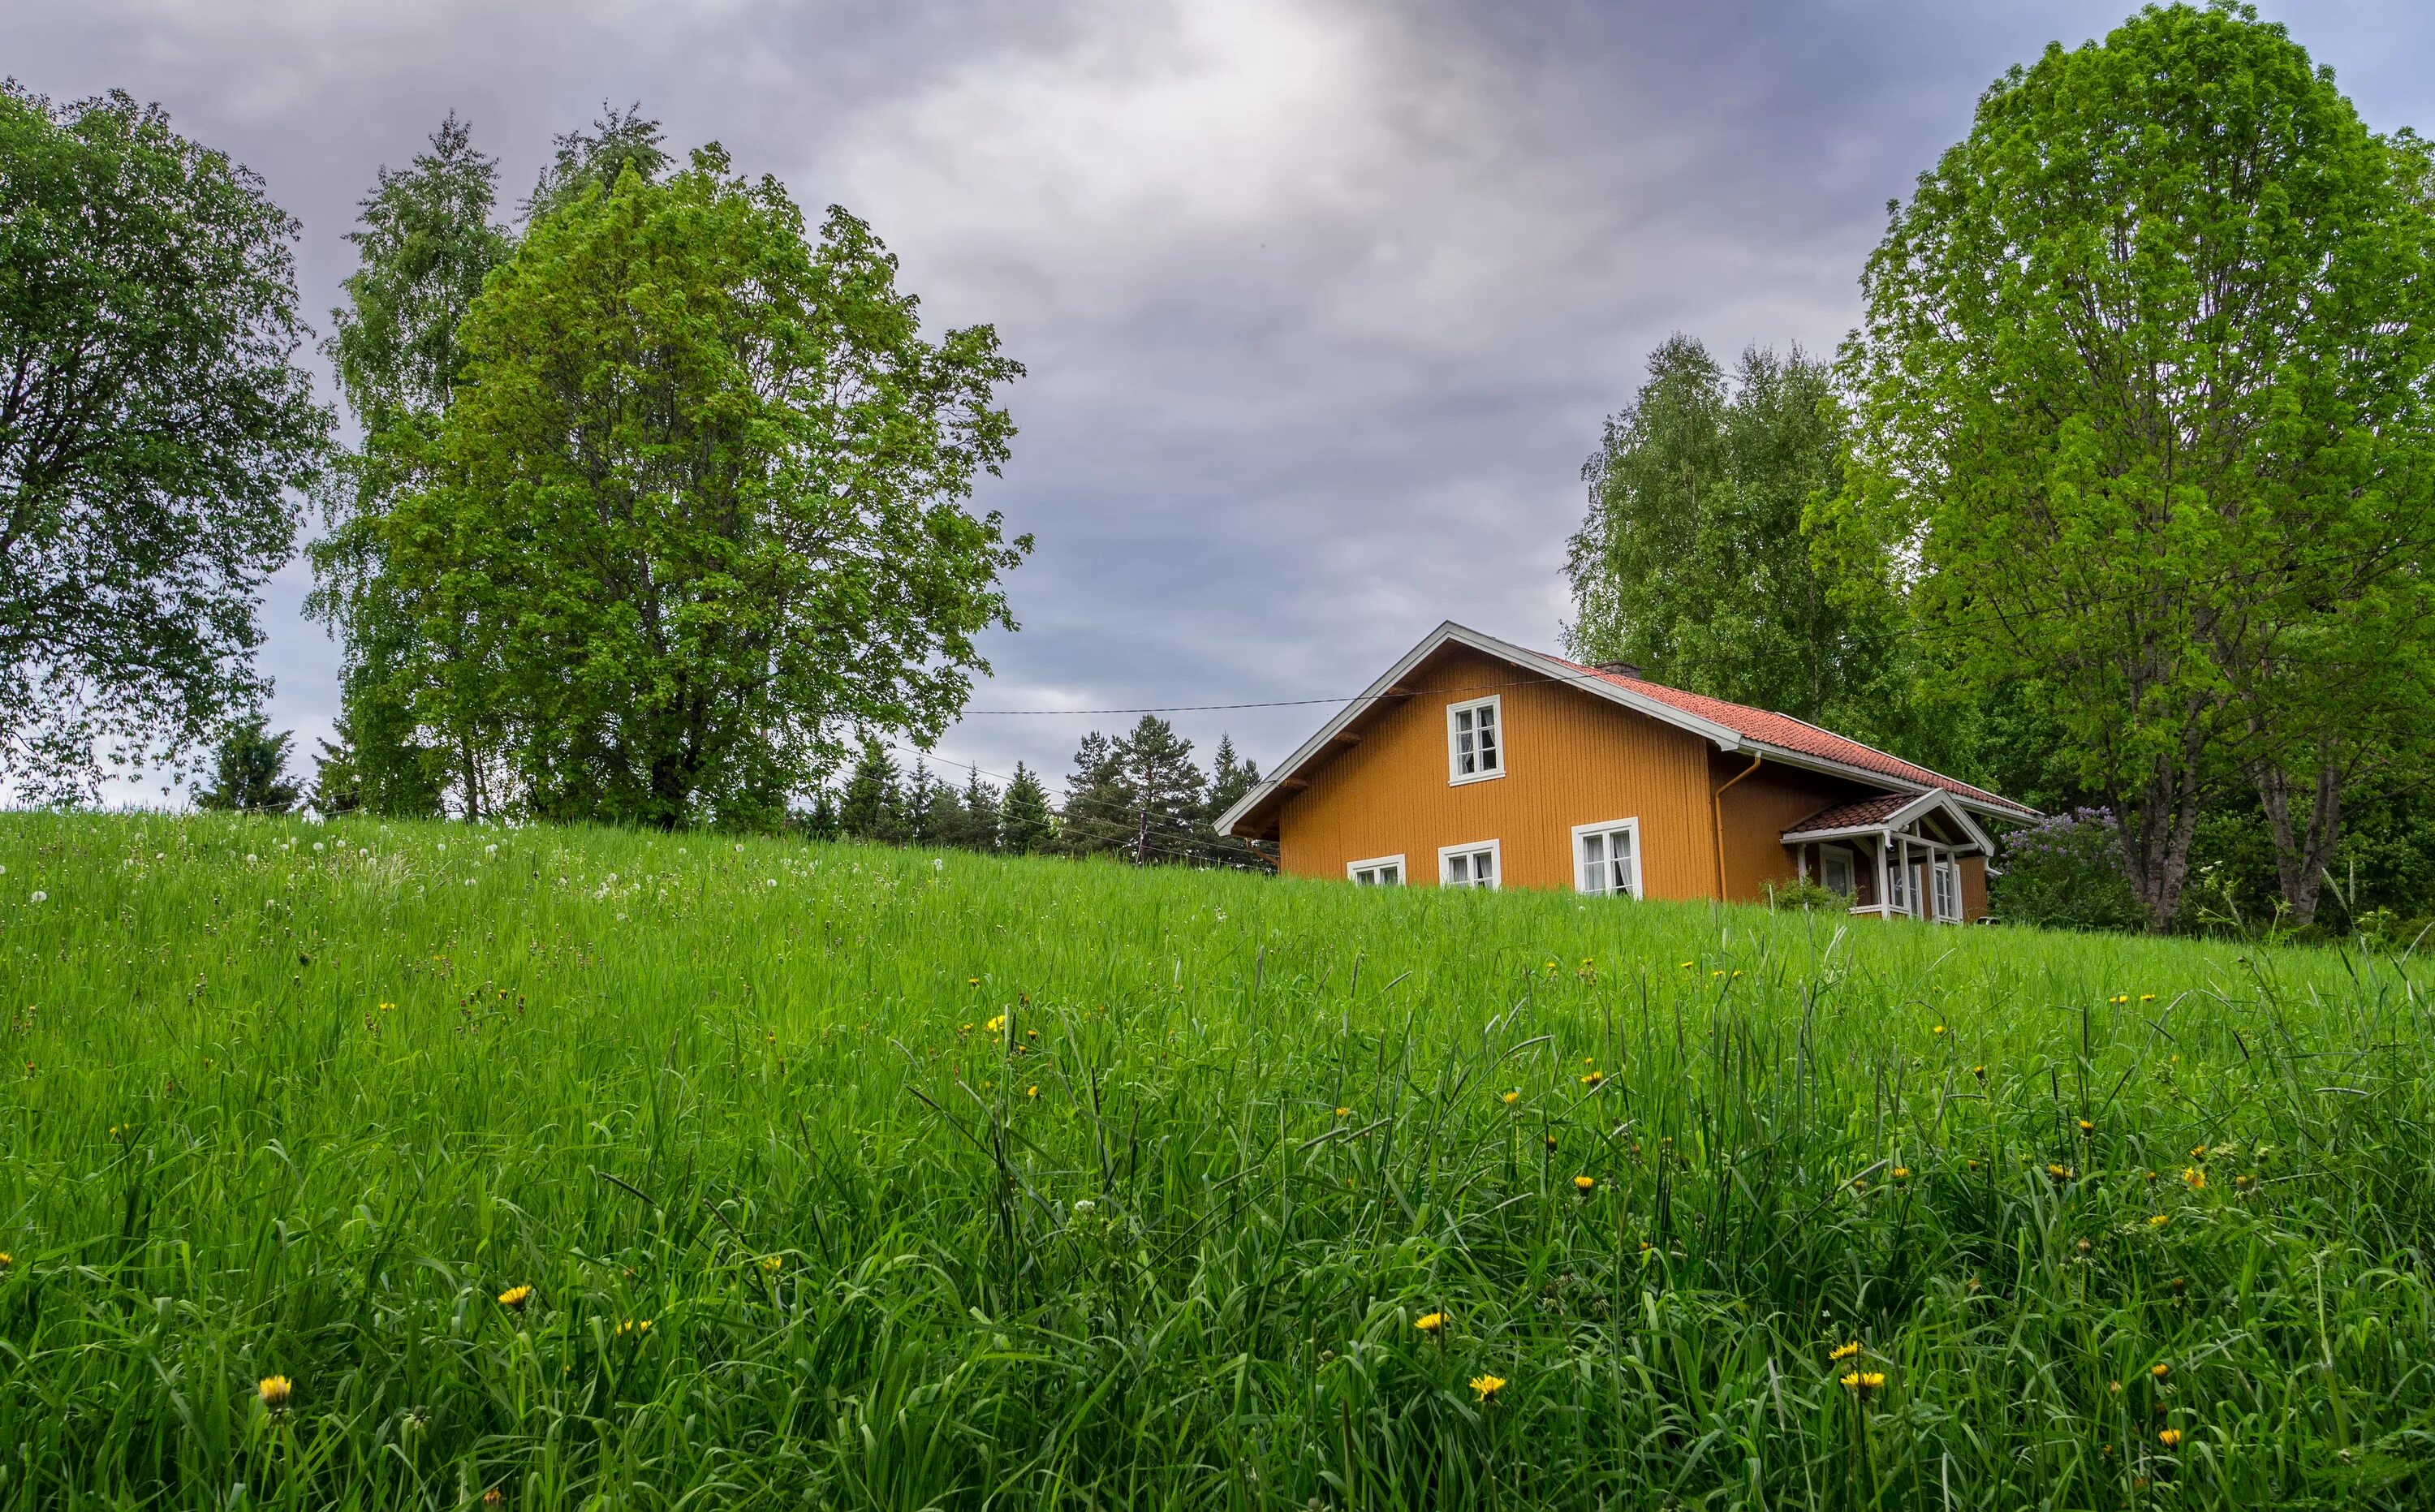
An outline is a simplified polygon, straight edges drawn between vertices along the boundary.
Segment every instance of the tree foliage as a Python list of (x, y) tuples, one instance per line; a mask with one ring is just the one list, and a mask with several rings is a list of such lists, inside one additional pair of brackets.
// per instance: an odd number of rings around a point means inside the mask
[(64, 107), (0, 83), (0, 780), (58, 798), (91, 794), (104, 751), (126, 762), (176, 753), (207, 737), (231, 706), (249, 706), (266, 691), (253, 667), (260, 585), (291, 553), (298, 516), (286, 494), (315, 474), (331, 423), (292, 358), (300, 341), (292, 248), (298, 229), (250, 171), (172, 129), (165, 113), (118, 94)]
[(209, 787), (198, 786), (193, 799), (199, 809), (284, 816), (296, 808), (302, 796), (300, 787), (288, 779), (286, 770), (293, 741), (292, 731), (269, 732), (265, 716), (256, 713), (232, 723), (216, 746), (215, 781)]
[(1916, 751), (1891, 609), (1866, 574), (1839, 581), (1835, 557), (1814, 552), (1804, 513), (1842, 486), (1849, 429), (1830, 369), (1795, 348), (1786, 356), (1756, 347), (1744, 353), (1731, 378), (1701, 342), (1678, 333), (1650, 354), (1648, 380), (1627, 408), (1609, 419), (1601, 444), (1583, 468), (1591, 506), (1567, 555), (1576, 612), (1565, 638), (1576, 660), (1636, 663), (1652, 679), (1716, 696), (1778, 711)]
[(307, 607), (339, 632), (342, 642), (341, 694), (349, 726), (347, 787), (366, 812), (397, 816), (436, 816), (452, 782), (467, 816), (482, 817), (486, 776), (496, 765), (495, 753), (476, 747), (481, 727), (468, 721), (447, 730), (422, 729), (413, 714), (409, 667), (445, 681), (455, 640), (418, 647), (420, 629), (389, 568), (383, 523), (402, 493), (415, 485), (466, 367), (458, 330), (490, 273), (511, 253), (512, 239), (492, 218), (496, 197), (496, 161), (474, 148), (470, 126), (451, 113), (406, 170), (380, 169), (349, 239), (358, 250), (358, 267), (343, 284), (348, 302), (333, 312), (334, 334), (324, 349), (362, 432), (361, 442), (331, 470), (322, 491), (325, 534), (310, 547), (318, 586)]
[(1972, 686), (2027, 699), (2062, 736), (2074, 777), (2119, 816), (2124, 870), (2154, 927), (2175, 919), (2202, 808), (2231, 782), (2277, 782), (2323, 793), (2392, 758), (2426, 698), (2431, 625), (2422, 568), (2429, 527), (2426, 401), (2435, 332), (2434, 225), (2412, 191), (2413, 153), (2374, 135), (2299, 46), (2241, 6), (2150, 8), (2104, 40), (2009, 73), (1981, 100), (1973, 129), (1894, 210), (1864, 279), (1867, 318), (1846, 352), (1863, 438), (1842, 523), (1873, 536), (1919, 615)]
[(629, 170), (609, 190), (590, 184), (535, 226), (475, 302), (458, 333), (471, 366), (419, 469), (422, 481), (381, 523), (387, 563), (413, 608), (419, 660), (405, 680), (426, 729), (477, 728), (505, 752), (525, 806), (539, 818), (755, 826), (777, 822), (788, 795), (810, 788), (856, 726), (934, 736), (966, 696), (982, 629), (1010, 623), (999, 579), (1030, 547), (963, 507), (977, 476), (1004, 461), (1013, 428), (995, 396), (1020, 371), (985, 325), (922, 338), (915, 300), (896, 287), (894, 260), (863, 223), (833, 208), (815, 243), (781, 184), (734, 178), (722, 152), (709, 147), (664, 183)]

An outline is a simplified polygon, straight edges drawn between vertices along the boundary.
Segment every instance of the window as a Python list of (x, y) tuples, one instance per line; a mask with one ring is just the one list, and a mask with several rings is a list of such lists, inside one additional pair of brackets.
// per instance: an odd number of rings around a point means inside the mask
[(1443, 848), (1440, 850), (1442, 885), (1453, 887), (1477, 887), (1494, 889), (1498, 884), (1499, 841), (1493, 841)]
[(1822, 885), (1830, 890), (1853, 897), (1856, 891), (1853, 857), (1849, 851), (1840, 848), (1822, 848), (1820, 853), (1820, 872)]
[(1449, 784), (1459, 784), (1504, 776), (1500, 697), (1494, 696), (1448, 706)]
[(1350, 863), (1348, 867), (1348, 878), (1357, 885), (1401, 885), (1405, 880), (1405, 857), (1397, 855)]
[(1581, 894), (1641, 897), (1636, 817), (1574, 827), (1573, 833), (1577, 864), (1577, 886)]
[(1909, 864), (1896, 849), (1888, 858), (1889, 902), (1893, 911), (1901, 913), (1910, 913), (1914, 911)]
[(1932, 883), (1935, 918), (1947, 922), (1959, 922), (1961, 915), (1959, 876), (1956, 865), (1950, 861), (1938, 861), (1933, 868)]

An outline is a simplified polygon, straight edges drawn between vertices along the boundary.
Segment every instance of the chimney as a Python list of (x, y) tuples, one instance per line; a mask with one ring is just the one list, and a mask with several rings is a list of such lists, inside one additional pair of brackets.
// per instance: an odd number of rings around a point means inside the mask
[(1603, 662), (1596, 664), (1595, 670), (1636, 680), (1643, 679), (1643, 670), (1639, 664), (1626, 662)]

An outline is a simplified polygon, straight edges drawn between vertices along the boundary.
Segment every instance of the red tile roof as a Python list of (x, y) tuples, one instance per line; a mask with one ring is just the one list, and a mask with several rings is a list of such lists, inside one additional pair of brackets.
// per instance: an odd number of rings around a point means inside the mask
[(2034, 810), (1786, 714), (1709, 697), (1634, 678), (1604, 672), (1551, 656), (1549, 659), (1733, 730), (1756, 743), (1909, 782), (1943, 790), (2032, 818)]
[(1787, 836), (1874, 825), (1908, 804), (1920, 800), (1919, 795), (1893, 794), (1825, 808), (1782, 833)]

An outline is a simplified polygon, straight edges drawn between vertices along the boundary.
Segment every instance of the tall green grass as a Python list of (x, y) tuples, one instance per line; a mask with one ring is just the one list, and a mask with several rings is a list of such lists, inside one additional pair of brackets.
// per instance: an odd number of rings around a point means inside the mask
[(1860, 922), (1739, 909), (1340, 885), (704, 837), (202, 818), (0, 817), (0, 1005), (9, 1027), (0, 1131), (0, 1506), (512, 1507), (2415, 1506), (2429, 1503), (2435, 1315), (2426, 1249), (2435, 1205), (2435, 1054), (2422, 965), (2346, 954)]

